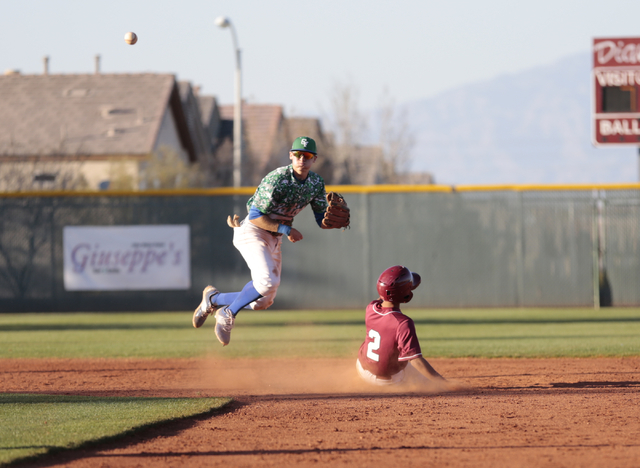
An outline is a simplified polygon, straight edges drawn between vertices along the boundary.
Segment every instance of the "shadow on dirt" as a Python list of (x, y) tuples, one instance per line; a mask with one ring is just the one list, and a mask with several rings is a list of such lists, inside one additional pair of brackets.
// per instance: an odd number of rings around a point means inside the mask
[(585, 382), (568, 383), (564, 382), (552, 383), (550, 385), (556, 388), (602, 388), (611, 387), (615, 388), (632, 387), (640, 387), (640, 382), (636, 381), (620, 381), (616, 382), (598, 381), (583, 381)]

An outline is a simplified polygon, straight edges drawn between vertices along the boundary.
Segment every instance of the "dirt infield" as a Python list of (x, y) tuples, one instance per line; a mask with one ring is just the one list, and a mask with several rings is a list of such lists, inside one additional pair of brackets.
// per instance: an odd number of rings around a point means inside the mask
[(0, 391), (115, 396), (233, 396), (236, 400), (222, 412), (188, 419), (145, 430), (127, 438), (29, 463), (30, 467), (60, 466), (79, 467), (170, 467), (343, 466), (559, 467), (640, 467), (640, 358), (594, 359), (437, 359), (429, 360), (440, 373), (459, 384), (456, 392), (432, 387), (409, 387), (402, 392), (375, 391), (356, 380), (353, 360), (278, 361), (254, 360), (0, 360)]

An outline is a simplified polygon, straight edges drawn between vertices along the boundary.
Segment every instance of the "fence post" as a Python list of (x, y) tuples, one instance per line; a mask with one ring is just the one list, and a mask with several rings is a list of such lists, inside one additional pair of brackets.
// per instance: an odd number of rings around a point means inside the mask
[(600, 234), (599, 223), (600, 219), (599, 200), (599, 190), (593, 190), (594, 202), (592, 212), (592, 260), (593, 268), (592, 266), (593, 274), (593, 306), (597, 311), (600, 307), (599, 275), (599, 256)]
[(516, 191), (516, 197), (517, 203), (516, 210), (517, 224), (516, 253), (517, 295), (517, 307), (524, 307), (524, 248), (525, 242), (524, 238), (525, 234), (524, 226), (523, 199), (522, 191)]
[(362, 223), (362, 233), (363, 263), (364, 263), (363, 286), (362, 296), (364, 301), (366, 302), (372, 282), (371, 276), (373, 275), (372, 269), (371, 258), (370, 233), (370, 193), (366, 191), (361, 194), (362, 198), (362, 215), (360, 219)]

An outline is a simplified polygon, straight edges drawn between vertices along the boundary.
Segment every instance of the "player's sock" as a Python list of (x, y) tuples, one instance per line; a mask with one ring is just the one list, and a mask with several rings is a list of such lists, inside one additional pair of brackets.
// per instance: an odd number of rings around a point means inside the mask
[(228, 305), (234, 302), (238, 297), (241, 293), (239, 292), (233, 292), (231, 293), (220, 293), (217, 297), (216, 295), (215, 302), (219, 305)]
[(264, 297), (254, 288), (252, 280), (245, 285), (243, 289), (238, 295), (236, 299), (227, 307), (232, 312), (235, 317), (240, 310), (252, 302), (262, 297)]
[[(240, 292), (234, 292), (232, 293), (221, 293), (216, 297), (216, 301), (217, 306), (229, 305), (235, 301), (240, 294)], [(251, 309), (250, 305), (246, 305), (243, 309)]]

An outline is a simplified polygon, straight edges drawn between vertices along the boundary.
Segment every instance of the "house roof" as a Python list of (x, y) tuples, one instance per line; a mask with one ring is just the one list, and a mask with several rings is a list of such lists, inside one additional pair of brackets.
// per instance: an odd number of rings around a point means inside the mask
[[(258, 104), (249, 104), (243, 103), (242, 108), (243, 135), (246, 144), (257, 160), (265, 160), (269, 158), (274, 150), (273, 145), (276, 143), (279, 130), (283, 117), (283, 109), (281, 105)], [(224, 105), (220, 107), (220, 114), (222, 119), (233, 121), (234, 115), (234, 105)]]
[(204, 95), (196, 94), (198, 100), (201, 113), (201, 119), (205, 128), (209, 125), (212, 120), (220, 120), (218, 104), (215, 96), (209, 95)]
[(215, 96), (196, 94), (201, 112), (201, 120), (208, 137), (210, 145), (210, 150), (214, 155), (224, 136), (221, 129), (222, 121), (218, 104)]
[(210, 139), (203, 125), (200, 105), (200, 101), (194, 93), (194, 89), (188, 81), (180, 81), (178, 85), (182, 103), (182, 108), (184, 112), (190, 135), (197, 155), (202, 158), (208, 158), (211, 154), (211, 144)]
[(165, 74), (77, 74), (73, 75), (14, 75), (0, 76), (0, 157), (33, 157), (64, 156), (95, 157), (121, 155), (147, 155), (153, 150), (167, 106), (171, 109), (181, 141), (191, 159), (195, 159), (195, 150), (189, 134), (174, 75)]
[(289, 117), (287, 121), (290, 139), (293, 141), (296, 138), (300, 136), (308, 136), (313, 138), (316, 142), (318, 149), (318, 154), (323, 153), (326, 149), (327, 142), (325, 140), (325, 135), (321, 127), (320, 120), (314, 117)]

